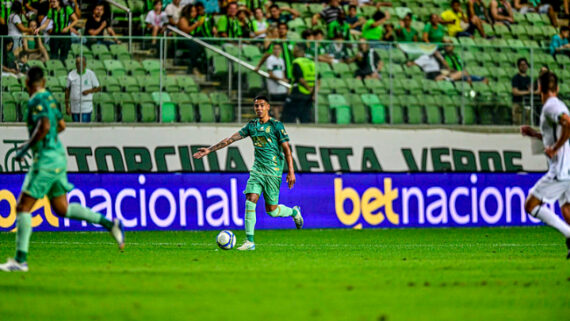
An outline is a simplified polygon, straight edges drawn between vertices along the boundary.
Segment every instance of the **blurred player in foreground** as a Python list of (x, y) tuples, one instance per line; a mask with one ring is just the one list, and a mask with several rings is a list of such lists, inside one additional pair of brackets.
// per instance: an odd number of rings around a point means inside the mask
[(72, 190), (74, 186), (68, 182), (66, 170), (67, 162), (65, 150), (59, 139), (58, 134), (64, 130), (66, 126), (59, 108), (59, 104), (45, 87), (46, 82), (42, 68), (34, 67), (27, 72), (26, 86), (30, 96), (26, 118), (27, 126), (30, 138), (20, 148), (16, 156), (16, 160), (21, 161), (30, 149), (33, 153), (33, 163), (25, 178), (16, 208), (17, 213), (16, 254), (15, 259), (8, 259), (7, 263), (0, 265), (0, 270), (8, 272), (13, 271), (28, 272), (27, 256), (32, 228), (32, 220), (30, 212), (37, 201), (47, 195), (52, 208), (58, 216), (62, 217), (101, 225), (109, 231), (118, 244), (121, 251), (124, 247), (124, 236), (122, 223), (117, 219), (110, 221), (103, 216), (75, 203), (68, 204), (66, 193)]
[[(547, 71), (539, 77), (539, 88), (543, 105), (540, 120), (540, 133), (529, 126), (521, 126), (522, 135), (542, 140), (548, 160), (549, 167), (547, 172), (532, 188), (525, 204), (525, 210), (533, 216), (561, 232), (565, 237), (568, 250), (567, 259), (570, 259), (570, 226), (566, 222), (570, 222), (570, 145), (567, 141), (570, 137), (570, 115), (567, 107), (557, 96), (559, 90), (557, 76), (553, 72)], [(543, 204), (544, 201), (553, 201), (558, 200), (565, 222)]]
[(288, 136), (282, 123), (269, 116), (270, 105), (268, 99), (263, 96), (259, 96), (254, 99), (254, 108), (257, 118), (249, 122), (238, 132), (216, 144), (207, 148), (202, 148), (192, 156), (198, 160), (210, 153), (228, 146), (233, 143), (249, 136), (252, 140), (255, 151), (255, 158), (244, 194), (246, 194), (246, 206), (245, 221), (246, 241), (237, 250), (255, 250), (254, 233), (256, 218), (256, 204), (261, 194), (264, 196), (266, 212), (273, 217), (292, 217), (297, 228), (302, 229), (303, 221), (299, 205), (292, 208), (282, 205), (278, 205), (280, 185), (282, 180), (282, 174), (285, 159), (288, 166), (288, 172), (286, 180), (291, 190), (295, 182), (294, 166)]

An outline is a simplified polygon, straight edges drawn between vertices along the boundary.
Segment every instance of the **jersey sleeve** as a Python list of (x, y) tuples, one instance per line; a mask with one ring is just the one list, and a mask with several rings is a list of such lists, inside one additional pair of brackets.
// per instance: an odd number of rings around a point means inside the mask
[(239, 132), (240, 136), (244, 138), (250, 136), (250, 125), (248, 122)]
[(51, 9), (50, 9), (47, 14), (47, 18), (53, 21), (54, 17), (53, 16), (53, 11), (55, 10)]
[(33, 124), (37, 124), (38, 121), (43, 118), (49, 118), (49, 106), (43, 101), (37, 100), (39, 99), (35, 99), (31, 102), (31, 106), (30, 106), (32, 114), (32, 117), (31, 117)]
[(70, 6), (66, 6), (65, 10), (66, 10), (65, 12), (67, 16), (71, 16), (74, 12), (73, 8)]
[(91, 72), (90, 74), (92, 78), (92, 82), (93, 88), (97, 88), (100, 87), (100, 84), (96, 75), (94, 72)]
[(568, 110), (563, 104), (559, 103), (554, 103), (556, 104), (550, 104), (544, 109), (544, 113), (547, 119), (553, 123), (558, 123), (559, 121), (560, 116), (564, 114), (569, 114)]
[(285, 129), (283, 123), (279, 122), (275, 125), (276, 132), (277, 131), (276, 135), (278, 139), (278, 143), (281, 144), (285, 142), (289, 142), (289, 138), (288, 134)]

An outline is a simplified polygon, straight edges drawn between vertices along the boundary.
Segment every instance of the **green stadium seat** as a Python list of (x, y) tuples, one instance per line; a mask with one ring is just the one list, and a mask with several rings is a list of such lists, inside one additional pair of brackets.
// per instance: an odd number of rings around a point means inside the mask
[[(157, 113), (155, 93), (150, 93), (146, 92), (144, 93), (133, 94), (133, 98), (135, 102), (139, 107), (140, 113), (140, 118), (141, 122), (157, 122)], [(168, 99), (171, 97), (167, 97)], [(167, 95), (166, 93), (163, 94)], [(165, 99), (166, 97), (162, 98)]]
[(307, 29), (307, 27), (305, 24), (304, 20), (301, 18), (297, 18), (293, 20), (292, 20), (287, 23), (290, 30), (294, 31), (295, 32), (301, 32)]
[(442, 123), (442, 119), (439, 107), (438, 107), (434, 105), (429, 105), (425, 107), (426, 117), (426, 119), (428, 124), (440, 124)]
[(159, 60), (157, 59), (145, 59), (147, 60), (143, 60), (142, 65), (143, 67), (149, 75), (154, 76), (159, 76), (161, 68), (161, 64)]
[(163, 78), (164, 83), (164, 87), (166, 91), (170, 93), (173, 92), (177, 92), (181, 91), (181, 89), (176, 78), (177, 77), (170, 76), (168, 76)]
[(511, 35), (510, 29), (507, 26), (503, 25), (498, 25), (498, 24), (494, 26), (495, 34), (506, 39)]
[(393, 124), (402, 124), (404, 121), (404, 117), (403, 108), (397, 106), (393, 106), (393, 107), (389, 109), (390, 119), (390, 123)]
[(170, 93), (171, 101), (175, 103), (178, 107), (179, 117), (181, 122), (194, 122), (196, 119), (195, 115), (194, 108), (192, 101), (189, 95), (185, 93)]
[(1, 90), (6, 91), (13, 92), (22, 91), (23, 89), (22, 85), (18, 79), (19, 78), (7, 76), (2, 78), (2, 86)]
[(328, 95), (329, 106), (332, 111), (333, 109), (336, 116), (336, 124), (349, 124), (351, 121), (351, 109), (349, 105), (344, 96), (337, 94)]
[(522, 25), (520, 25), (514, 24), (510, 26), (512, 34), (517, 37), (517, 39), (521, 40), (522, 39), (528, 39), (527, 29)]
[(49, 91), (54, 92), (63, 92), (65, 89), (65, 85), (61, 83), (59, 78), (55, 77), (48, 77), (50, 76), (46, 77), (46, 87)]
[(114, 99), (115, 105), (120, 106), (121, 122), (136, 122), (137, 118), (136, 105), (135, 101), (130, 93), (116, 92), (112, 94)]
[(206, 122), (210, 123), (215, 122), (215, 117), (213, 105), (209, 103), (200, 103), (201, 104), (198, 104), (199, 122)]
[(322, 79), (333, 78), (335, 77), (335, 73), (327, 62), (318, 62), (316, 66), (316, 69), (317, 73), (321, 78)]
[(196, 105), (203, 104), (211, 104), (211, 101), (209, 97), (206, 93), (201, 92), (199, 93), (194, 93), (190, 94), (190, 96), (192, 103)]
[(457, 108), (452, 106), (447, 106), (449, 107), (445, 107), (442, 109), (443, 113), (444, 123), (447, 124), (458, 124), (459, 122), (459, 118), (457, 112)]
[(214, 74), (214, 76), (220, 79), (226, 78), (229, 71), (229, 70), (227, 61), (225, 57), (218, 55), (217, 55), (213, 57)]
[(542, 25), (543, 23), (541, 16), (541, 14), (537, 13), (526, 13), (525, 15), (527, 20), (533, 25)]
[(57, 60), (49, 60), (45, 62), (47, 72), (52, 76), (58, 77), (61, 76), (65, 76), (67, 75), (67, 71), (65, 67), (61, 61), (56, 59)]
[(326, 80), (334, 91), (335, 93), (340, 94), (347, 94), (351, 91), (350, 90), (346, 83), (343, 79), (335, 78), (329, 78), (331, 79), (326, 79)]
[(8, 92), (4, 92), (2, 95), (2, 121), (5, 122), (17, 122), (19, 117), (18, 118), (17, 106), (17, 102), (13, 96)]
[(369, 78), (371, 79), (365, 79), (364, 82), (365, 85), (371, 92), (376, 93), (382, 90), (384, 90), (384, 88), (381, 81), (379, 79), (373, 78)]
[(242, 49), (243, 55), (250, 61), (259, 61), (259, 60), (262, 56), (262, 54), (257, 46), (253, 45), (244, 45)]
[(19, 111), (19, 119), (22, 121), (26, 120), (25, 119), (28, 101), (30, 96), (29, 95), (27, 91), (15, 91), (11, 93), (16, 103), (18, 111)]
[(44, 70), (44, 71), (46, 70), (46, 66), (45, 65), (42, 61), (38, 60), (28, 60), (28, 63), (29, 67), (38, 67)]
[(349, 68), (347, 64), (343, 63), (334, 63), (332, 67), (333, 70), (339, 77), (344, 78), (354, 78), (353, 73)]
[(122, 88), (119, 82), (119, 78), (117, 77), (109, 76), (105, 76), (100, 78), (99, 80), (101, 85), (106, 92), (119, 92), (123, 89)]
[(408, 106), (407, 109), (408, 114), (407, 123), (410, 124), (419, 124), (423, 122), (423, 117), (422, 108), (419, 106)]
[(126, 70), (122, 62), (117, 60), (104, 60), (103, 64), (107, 73), (113, 76), (117, 77), (126, 76)]
[[(151, 93), (154, 92), (161, 91), (160, 81), (160, 77), (146, 76), (148, 77), (141, 78), (137, 78), (137, 81), (138, 79), (140, 86), (144, 88), (145, 92)], [(167, 77), (163, 77), (164, 80)]]
[(258, 74), (253, 72), (247, 72), (246, 75), (246, 79), (248, 87), (247, 86), (249, 93), (250, 93), (254, 94), (262, 90), (264, 85), (262, 77)]
[(123, 76), (118, 79), (119, 83), (122, 87), (122, 90), (126, 92), (137, 93), (141, 93), (142, 89), (136, 77), (130, 76)]
[[(465, 125), (472, 125), (476, 123), (476, 115), (475, 110), (473, 106), (467, 105), (463, 107), (463, 112), (462, 117), (464, 126)], [(446, 124), (447, 122), (447, 113), (446, 115)], [(445, 114), (445, 109), (444, 112)]]
[(330, 111), (329, 104), (327, 96), (323, 94), (319, 94), (317, 98), (316, 109), (317, 107), (317, 123), (322, 124), (326, 124), (330, 123)]
[(71, 46), (71, 51), (73, 55), (73, 57), (81, 56), (85, 56), (87, 58), (88, 62), (92, 60), (93, 56), (92, 52), (87, 46), (78, 44), (79, 43), (72, 43)]
[(182, 76), (184, 77), (176, 77), (178, 84), (180, 89), (187, 93), (192, 93), (199, 92), (199, 87), (195, 82), (193, 78), (186, 76)]
[(356, 94), (364, 94), (368, 92), (367, 88), (366, 88), (361, 80), (356, 78), (351, 78), (353, 79), (346, 79), (345, 82), (349, 90), (355, 93)]
[(113, 59), (113, 56), (106, 45), (102, 44), (94, 44), (91, 46), (91, 50), (95, 58), (99, 60), (109, 60)]
[(100, 112), (99, 113), (102, 122), (114, 122), (116, 118), (115, 117), (115, 109), (114, 98), (108, 93), (96, 93), (93, 98), (94, 100), (94, 105), (99, 107)]
[(240, 57), (240, 51), (238, 46), (231, 44), (226, 44), (224, 45), (223, 46), (223, 50), (227, 53), (235, 57)]
[(127, 73), (132, 76), (138, 77), (142, 77), (146, 75), (146, 71), (141, 64), (141, 63), (135, 60), (123, 60), (122, 62)]
[(127, 46), (123, 44), (111, 44), (109, 47), (111, 53), (114, 58), (118, 60), (123, 61), (131, 60), (132, 58)]

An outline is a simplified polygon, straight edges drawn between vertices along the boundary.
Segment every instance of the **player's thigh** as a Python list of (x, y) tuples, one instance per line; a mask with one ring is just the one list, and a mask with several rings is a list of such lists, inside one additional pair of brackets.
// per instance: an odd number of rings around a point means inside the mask
[(561, 181), (548, 177), (545, 175), (530, 189), (530, 194), (542, 202), (547, 202), (557, 200), (561, 200), (561, 198), (564, 198), (567, 191), (570, 186), (570, 181)]
[(279, 201), (280, 191), (280, 187), (282, 178), (278, 177), (266, 176), (264, 181), (263, 188), (263, 196), (265, 201), (266, 207), (271, 206), (278, 205)]
[(65, 194), (52, 198), (50, 198), (50, 204), (52, 208), (57, 215), (61, 217), (65, 217), (67, 213), (68, 207), (67, 195)]
[[(260, 175), (254, 173), (250, 173), (250, 176), (247, 182), (246, 188), (243, 193), (246, 195), (254, 194), (258, 195), (257, 199), (263, 190), (262, 186), (262, 182)], [(250, 197), (248, 196), (248, 200), (252, 201), (254, 201), (249, 199)], [(257, 202), (256, 198), (255, 202)]]
[(53, 183), (56, 178), (55, 174), (49, 171), (42, 170), (36, 169), (31, 169), (26, 175), (24, 182), (22, 186), (22, 193), (26, 194), (30, 196), (35, 199), (40, 199), (44, 197), (50, 190)]
[(64, 196), (74, 188), (74, 185), (69, 182), (67, 177), (67, 173), (65, 171), (58, 174), (54, 179), (51, 185), (51, 187), (47, 194), (50, 200), (62, 196)]

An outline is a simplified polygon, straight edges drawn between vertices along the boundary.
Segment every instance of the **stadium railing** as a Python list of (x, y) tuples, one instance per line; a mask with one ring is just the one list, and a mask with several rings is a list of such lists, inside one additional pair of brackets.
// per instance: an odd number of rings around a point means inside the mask
[[(115, 44), (111, 38), (71, 37), (71, 49), (66, 59), (31, 60), (26, 63), (19, 62), (23, 71), (30, 66), (40, 66), (46, 70), (48, 89), (53, 92), (64, 108), (64, 94), (67, 74), (75, 68), (74, 57), (83, 56), (87, 58), (87, 67), (93, 70), (98, 77), (103, 91), (94, 95), (94, 110), (93, 121), (105, 123), (146, 123), (241, 122), (254, 116), (251, 98), (260, 93), (267, 93), (266, 66), (262, 65), (259, 73), (251, 69), (257, 65), (267, 51), (266, 47), (278, 42), (282, 43), (292, 57), (294, 45), (303, 43), (312, 52), (320, 52), (312, 55), (319, 80), (315, 90), (313, 110), (309, 111), (312, 123), (345, 125), (354, 124), (381, 125), (385, 124), (434, 125), (513, 125), (511, 79), (518, 72), (516, 64), (519, 57), (529, 61), (529, 74), (535, 82), (541, 66), (545, 65), (559, 74), (561, 81), (561, 97), (570, 98), (570, 63), (566, 56), (553, 58), (546, 48), (529, 46), (522, 43), (499, 43), (492, 45), (481, 45), (462, 39), (454, 44), (454, 51), (460, 58), (459, 65), (470, 74), (486, 78), (489, 82), (439, 81), (429, 80), (419, 66), (408, 66), (407, 62), (413, 61), (422, 55), (445, 50), (442, 45), (369, 42), (383, 64), (378, 78), (359, 80), (354, 77), (358, 67), (357, 62), (343, 63), (339, 59), (326, 63), (329, 47), (344, 45), (349, 58), (358, 54), (358, 42), (332, 41), (307, 42), (300, 39), (274, 40), (212, 38), (195, 41), (172, 31), (153, 40), (151, 37), (120, 37), (122, 44)], [(3, 122), (16, 122), (23, 121), (27, 104), (23, 72), (17, 75), (4, 72), (0, 80), (0, 114)], [(541, 104), (534, 92), (523, 98), (522, 123), (536, 124)], [(275, 100), (273, 113), (279, 117), (283, 103)], [(10, 55), (5, 53), (0, 56), (1, 64), (6, 65)], [(4, 47), (11, 37), (0, 37), (0, 47)], [(124, 44), (132, 41), (132, 51)]]

